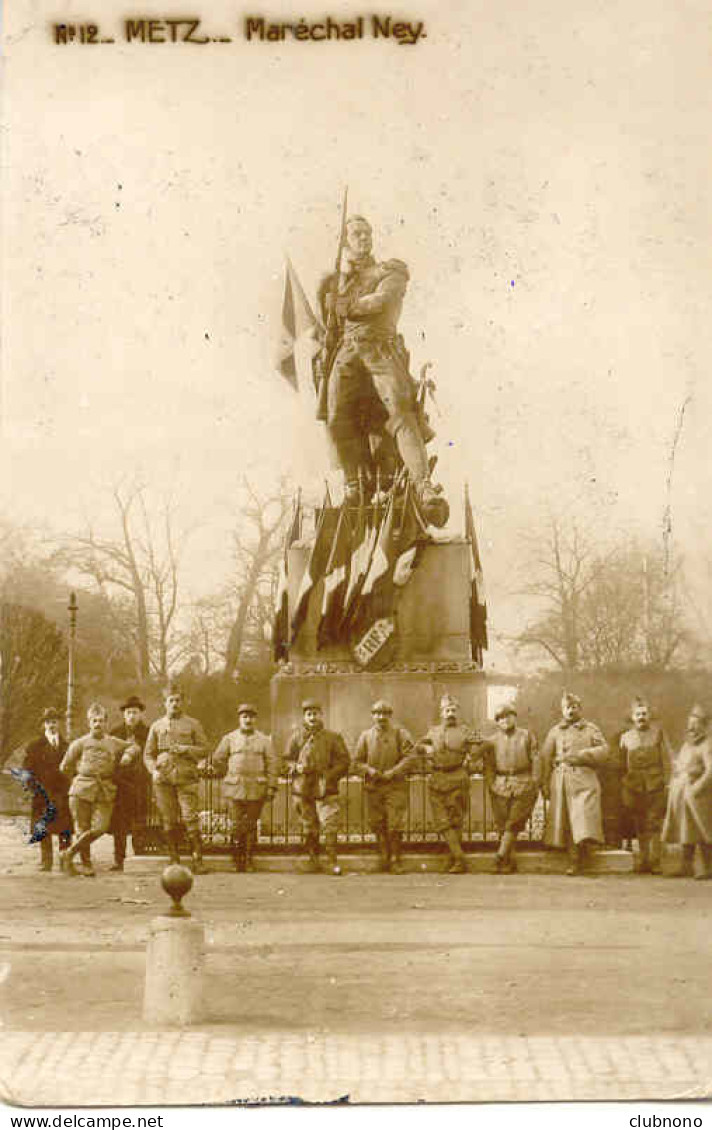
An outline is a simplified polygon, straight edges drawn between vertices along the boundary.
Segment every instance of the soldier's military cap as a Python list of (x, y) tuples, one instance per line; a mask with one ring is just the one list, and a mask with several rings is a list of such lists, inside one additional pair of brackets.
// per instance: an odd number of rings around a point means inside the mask
[(137, 695), (131, 695), (120, 705), (119, 709), (122, 711), (132, 708), (136, 708), (142, 711), (146, 709), (145, 705)]
[(237, 715), (248, 714), (257, 716), (258, 712), (254, 704), (250, 703), (241, 703), (238, 707)]
[(695, 704), (690, 711), (690, 716), (696, 716), (705, 724), (709, 722), (709, 713), (701, 704)]
[(441, 697), (440, 704), (440, 709), (442, 710), (450, 706), (455, 706), (453, 707), (459, 708), (459, 703), (456, 697), (450, 694), (446, 694)]
[(377, 700), (372, 706), (371, 711), (373, 714), (380, 713), (392, 714), (393, 712), (391, 705), (384, 700)]
[(59, 721), (60, 717), (59, 711), (55, 707), (44, 708), (42, 715), (42, 722), (55, 721)]
[(649, 708), (649, 704), (648, 700), (641, 696), (634, 696), (631, 702), (631, 712), (639, 708)]
[(304, 712), (308, 710), (317, 710), (321, 711), (322, 707), (321, 703), (315, 699), (307, 699), (302, 702), (302, 711)]
[(564, 691), (562, 695), (561, 703), (562, 707), (571, 706), (575, 706), (581, 709), (582, 701), (580, 697), (572, 692)]
[(513, 703), (505, 703), (497, 709), (494, 716), (494, 720), (497, 721), (508, 715), (517, 715), (517, 710)]

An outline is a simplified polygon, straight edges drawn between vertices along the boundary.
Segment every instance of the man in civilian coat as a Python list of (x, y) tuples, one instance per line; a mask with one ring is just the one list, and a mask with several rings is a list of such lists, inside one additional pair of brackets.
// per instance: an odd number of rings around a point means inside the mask
[(138, 696), (132, 694), (120, 706), (123, 716), (123, 723), (112, 730), (111, 735), (130, 742), (140, 749), (140, 755), (128, 765), (120, 765), (115, 777), (117, 793), (113, 808), (110, 829), (114, 842), (114, 862), (111, 871), (123, 872), (128, 837), (137, 823), (145, 822), (146, 802), (150, 780), (143, 762), (143, 754), (149, 729), (142, 718), (145, 706)]
[(33, 793), (31, 811), (31, 843), (40, 842), (40, 871), (52, 871), (53, 857), (52, 836), (58, 836), (60, 853), (66, 849), (72, 838), (72, 821), (68, 801), (69, 781), (60, 770), (60, 764), (69, 745), (60, 732), (59, 712), (53, 708), (46, 708), (42, 714), (43, 734), (26, 746), (23, 768), (32, 776), (25, 784)]

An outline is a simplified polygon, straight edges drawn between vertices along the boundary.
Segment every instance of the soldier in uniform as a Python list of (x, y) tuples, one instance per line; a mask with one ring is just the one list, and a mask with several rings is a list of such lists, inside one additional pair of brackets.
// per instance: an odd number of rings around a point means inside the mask
[(415, 486), (416, 494), (427, 521), (443, 527), (450, 511), (439, 487), (433, 487), (425, 444), (433, 434), (419, 410), (416, 385), (409, 372), (409, 356), (397, 328), (409, 276), (407, 265), (396, 258), (377, 264), (372, 255), (372, 228), (362, 216), (351, 216), (347, 222), (344, 252), (347, 262), (345, 272), (336, 280), (333, 274), (323, 280), (318, 295), (324, 321), (338, 326), (336, 350), (329, 358), (328, 344), (324, 346), (318, 417), (326, 422), (345, 478), (347, 499), (359, 500), (359, 473), (363, 472), (367, 486), (372, 492), (376, 477), (372, 443), (380, 443), (379, 465), (383, 466), (385, 479), (395, 468), (397, 451)]
[(241, 703), (238, 708), (238, 728), (222, 738), (212, 758), (212, 774), (224, 778), (224, 796), (232, 802), (235, 831), (234, 836), (233, 854), (236, 872), (253, 871), (253, 853), (257, 835), (257, 825), (265, 800), (272, 798), (276, 792), (279, 766), (270, 737), (255, 729), (256, 707), (249, 703)]
[(480, 743), (479, 737), (466, 725), (459, 722), (459, 705), (457, 699), (447, 694), (442, 697), (440, 705), (441, 724), (431, 727), (416, 747), (425, 757), (425, 766), (429, 773), (429, 796), (436, 830), (447, 843), (449, 854), (446, 870), (454, 874), (466, 873), (467, 867), (462, 845), (462, 832), (469, 794), (469, 775), (474, 769), (473, 756)]
[(538, 748), (535, 734), (525, 728), (516, 726), (517, 712), (513, 705), (507, 704), (496, 710), (495, 717), (499, 732), (479, 747), (484, 760), (484, 774), (490, 795), (500, 843), (495, 858), (496, 872), (506, 874), (516, 872), (515, 848), (517, 835), (523, 830), (534, 806), (540, 787), (540, 770)]
[(286, 757), (298, 814), (304, 826), (308, 859), (305, 870), (314, 873), (319, 871), (320, 830), (323, 831), (329, 871), (337, 875), (341, 873), (337, 858), (337, 837), (340, 808), (338, 791), (340, 779), (348, 773), (349, 755), (343, 736), (324, 727), (321, 704), (311, 698), (302, 704), (303, 723), (292, 735), (287, 746)]
[(141, 750), (141, 757), (135, 758), (129, 766), (120, 766), (116, 777), (117, 793), (113, 809), (110, 829), (114, 842), (114, 863), (110, 871), (123, 872), (128, 835), (138, 821), (139, 814), (143, 814), (149, 781), (143, 761), (143, 753), (148, 733), (148, 729), (142, 717), (145, 706), (138, 696), (132, 695), (121, 704), (120, 709), (123, 714), (123, 723), (111, 731), (111, 735), (133, 743)]
[(43, 735), (26, 746), (23, 768), (30, 776), (25, 785), (32, 790), (31, 821), (31, 842), (40, 842), (40, 870), (48, 872), (52, 870), (53, 860), (52, 835), (59, 838), (60, 866), (63, 852), (72, 841), (72, 823), (68, 797), (68, 781), (59, 768), (67, 749), (67, 743), (60, 733), (59, 712), (52, 708), (44, 709), (42, 719)]
[(628, 824), (638, 840), (639, 853), (632, 866), (636, 873), (660, 873), (660, 834), (666, 806), (666, 792), (671, 772), (672, 754), (668, 740), (662, 728), (650, 722), (650, 709), (647, 701), (637, 696), (632, 702), (631, 711), (632, 726), (620, 736), (619, 745), (622, 773), (622, 798)]
[(371, 831), (376, 833), (379, 851), (379, 871), (403, 874), (401, 846), (407, 798), (407, 786), (406, 775), (417, 760), (413, 741), (407, 730), (391, 721), (392, 707), (380, 699), (372, 705), (373, 726), (362, 733), (358, 740), (354, 760), (354, 770), (364, 777), (368, 820)]
[(692, 708), (688, 721), (686, 738), (674, 762), (662, 835), (663, 842), (682, 845), (682, 859), (679, 869), (671, 873), (675, 877), (691, 877), (694, 872), (695, 848), (699, 845), (703, 866), (696, 879), (712, 880), (712, 741), (709, 735), (710, 714), (698, 704)]
[(73, 875), (77, 873), (74, 867), (73, 856), (78, 852), (82, 859), (84, 875), (91, 877), (95, 875), (90, 856), (90, 845), (109, 829), (113, 805), (117, 790), (115, 781), (119, 765), (128, 766), (140, 755), (140, 748), (134, 743), (122, 740), (107, 734), (108, 713), (100, 703), (93, 703), (88, 709), (89, 733), (73, 741), (69, 746), (60, 766), (62, 773), (73, 778), (69, 790), (69, 803), (77, 839), (62, 854), (62, 867), (66, 874)]
[(204, 874), (199, 819), (199, 763), (205, 758), (207, 740), (200, 722), (183, 713), (183, 693), (178, 683), (170, 683), (164, 693), (165, 715), (153, 723), (149, 730), (144, 753), (144, 763), (152, 779), (156, 799), (168, 842), (170, 861), (180, 863), (181, 820), (187, 829), (192, 853), (192, 869), (195, 874)]
[(603, 734), (595, 724), (582, 718), (581, 698), (565, 691), (561, 699), (562, 720), (551, 728), (542, 749), (542, 794), (550, 802), (547, 817), (546, 841), (550, 846), (569, 849), (570, 858), (567, 875), (581, 875), (590, 861), (590, 850), (593, 844), (603, 840), (600, 785), (596, 771), (597, 766), (605, 763), (609, 749)]

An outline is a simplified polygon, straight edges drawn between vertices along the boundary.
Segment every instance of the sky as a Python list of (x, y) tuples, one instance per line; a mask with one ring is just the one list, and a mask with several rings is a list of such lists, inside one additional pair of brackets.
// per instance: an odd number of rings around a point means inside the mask
[[(536, 529), (549, 509), (578, 515), (604, 542), (622, 531), (660, 539), (669, 506), (676, 545), (702, 577), (712, 508), (709, 281), (710, 277), (709, 14), (700, 0), (671, 5), (663, 0), (426, 2), (388, 7), (391, 14), (425, 22), (427, 37), (412, 47), (369, 38), (352, 43), (249, 43), (241, 36), (246, 9), (213, 0), (203, 16), (207, 34), (233, 36), (231, 44), (141, 44), (121, 40), (122, 5), (102, 0), (101, 28), (115, 44), (54, 44), (51, 21), (86, 18), (86, 8), (68, 0), (16, 0), (6, 19), (3, 154), (3, 330), (0, 510), (9, 517), (55, 530), (77, 529), (88, 515), (110, 529), (107, 487), (138, 472), (157, 493), (172, 488), (188, 521), (201, 523), (186, 554), (186, 590), (196, 597), (220, 584), (229, 569), (238, 484), (243, 474), (265, 489), (286, 474), (316, 499), (331, 471), (323, 435), (307, 409), (273, 370), (286, 253), (310, 295), (334, 259), (342, 193), (348, 184), (351, 208), (372, 220), (376, 257), (405, 259), (411, 278), (401, 323), (416, 369), (431, 360), (437, 385), (438, 472), (453, 504), (452, 531), (461, 531), (461, 493), (466, 480), (475, 506), (493, 625), (514, 631), (522, 611), (512, 594), (522, 551), (521, 531)], [(280, 0), (268, 9), (272, 19), (317, 19), (325, 10), (311, 0), (295, 8)], [(355, 3), (329, 5), (334, 18), (350, 19), (364, 11)], [(140, 10), (157, 18), (185, 13), (152, 1)]]

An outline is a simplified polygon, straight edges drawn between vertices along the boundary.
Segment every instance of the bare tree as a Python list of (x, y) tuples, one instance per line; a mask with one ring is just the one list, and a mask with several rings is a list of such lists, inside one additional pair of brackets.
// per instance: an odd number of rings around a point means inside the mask
[(551, 517), (545, 535), (529, 541), (525, 562), (528, 579), (522, 593), (538, 600), (541, 612), (517, 638), (518, 647), (543, 651), (562, 670), (571, 672), (617, 666), (644, 665), (666, 670), (679, 656), (689, 637), (679, 593), (678, 577), (682, 562), (671, 557), (666, 547), (642, 546), (632, 540), (603, 548), (574, 521)]
[(91, 522), (83, 533), (71, 537), (65, 546), (64, 559), (72, 567), (92, 580), (109, 601), (116, 621), (130, 636), (135, 654), (136, 676), (141, 683), (153, 676), (166, 677), (171, 661), (171, 649), (179, 605), (181, 552), (189, 531), (177, 532), (176, 510), (171, 498), (165, 498), (152, 508), (146, 484), (134, 482), (127, 486), (120, 484), (112, 489), (111, 496), (120, 532), (118, 537), (102, 537)]
[(245, 500), (240, 527), (234, 533), (234, 557), (236, 570), (232, 593), (234, 612), (226, 644), (224, 669), (226, 674), (234, 675), (246, 646), (264, 638), (264, 628), (271, 618), (278, 562), (282, 547), (282, 539), (291, 505), (291, 494), (285, 481), (270, 495), (259, 495), (247, 480), (242, 480)]
[(66, 682), (66, 649), (62, 634), (56, 626), (40, 613), (23, 605), (4, 602), (0, 607), (0, 763), (4, 762), (11, 752), (38, 727), (42, 709), (50, 705), (59, 706), (64, 694)]

